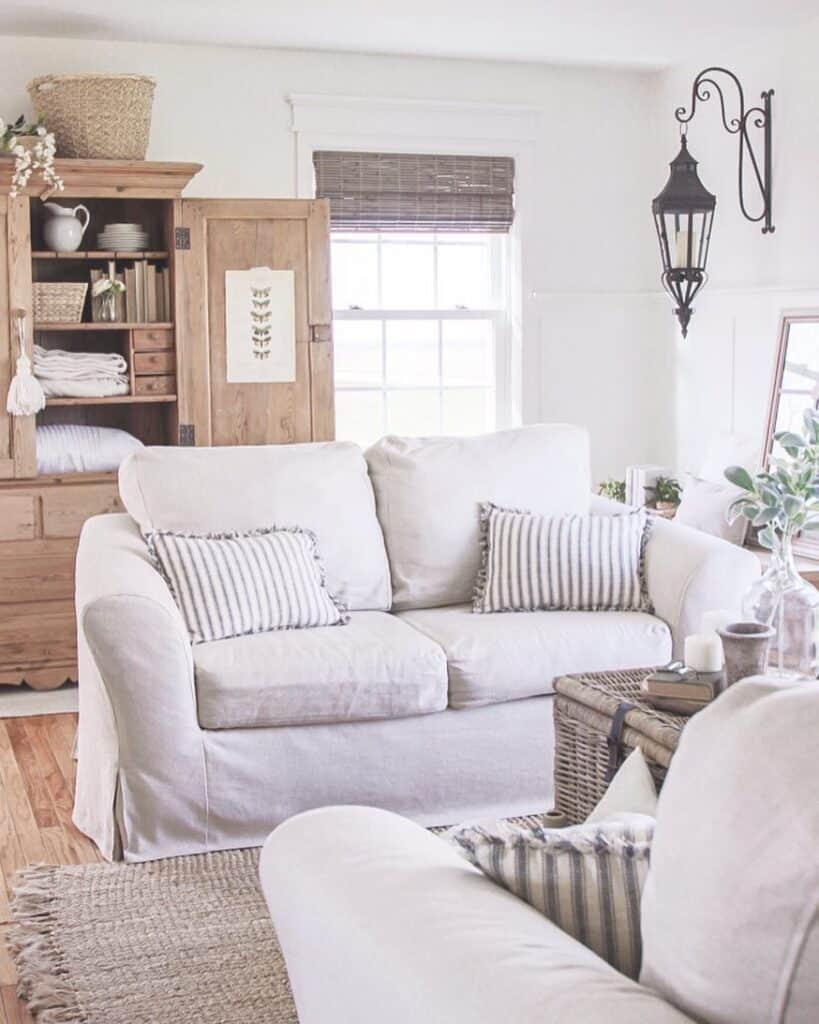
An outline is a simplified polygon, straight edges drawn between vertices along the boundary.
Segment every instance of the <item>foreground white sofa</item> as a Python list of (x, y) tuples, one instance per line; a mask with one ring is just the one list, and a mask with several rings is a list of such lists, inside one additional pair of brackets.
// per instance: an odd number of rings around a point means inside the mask
[[(80, 689), (79, 760), (74, 820), (108, 858), (135, 860), (260, 844), (273, 826), (299, 811), (341, 801), (387, 807), (430, 825), (487, 815), (525, 813), (549, 807), (552, 799), (552, 682), (564, 672), (634, 667), (666, 661), (707, 608), (734, 606), (760, 568), (752, 555), (714, 538), (658, 521), (647, 547), (648, 587), (657, 614), (558, 612), (474, 616), (469, 603), (479, 565), (478, 504), (485, 500), (544, 513), (589, 512), (591, 485), (587, 436), (579, 427), (540, 425), (472, 439), (385, 439), (366, 454), (349, 443), (216, 449), (147, 448), (128, 458), (120, 473), (120, 492), (128, 514), (94, 517), (83, 528), (77, 565)], [(159, 528), (199, 532), (252, 529), (274, 525), (302, 525), (316, 532), (330, 587), (352, 610), (350, 626), (260, 634), (191, 646), (172, 596), (151, 563), (140, 531)]]
[(297, 816), (276, 829), (262, 850), (260, 877), (289, 972), (301, 1024), (499, 1024), (816, 1024), (819, 1014), (819, 682), (792, 684), (762, 678), (739, 683), (687, 726), (660, 797), (648, 879), (642, 901), (643, 959), (639, 985), (623, 976), (528, 905), (485, 877), (445, 841), (388, 812), (358, 807), (327, 808)]

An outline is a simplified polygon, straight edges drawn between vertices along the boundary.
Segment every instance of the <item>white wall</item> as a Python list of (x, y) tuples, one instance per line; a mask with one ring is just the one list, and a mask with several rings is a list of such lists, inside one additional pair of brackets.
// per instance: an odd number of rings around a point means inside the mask
[[(715, 98), (699, 107), (688, 133), (690, 151), (700, 162), (700, 175), (707, 188), (718, 195), (709, 262), (710, 280), (698, 298), (687, 341), (677, 340), (674, 373), (677, 383), (677, 467), (695, 469), (713, 432), (732, 429), (762, 438), (780, 311), (790, 308), (819, 308), (819, 89), (819, 20), (792, 38), (783, 50), (765, 54), (721, 53), (712, 61), (735, 70), (744, 86), (747, 100), (756, 102), (762, 89), (775, 88), (773, 114), (775, 234), (762, 236), (759, 226), (747, 222), (739, 213), (736, 182), (736, 141), (722, 129)], [(679, 148), (673, 109), (689, 102), (693, 77), (708, 63), (708, 53), (700, 66), (678, 69), (663, 78), (656, 134), (669, 161)]]
[(530, 316), (524, 327), (524, 419), (556, 419), (587, 423), (592, 433), (595, 477), (621, 472), (628, 462), (667, 458), (676, 444), (672, 411), (674, 343), (667, 308), (656, 294), (657, 254), (649, 210), (650, 198), (663, 182), (651, 129), (657, 106), (658, 75), (453, 60), (402, 59), (327, 53), (0, 37), (0, 92), (4, 117), (30, 108), (24, 85), (37, 74), (82, 70), (140, 71), (158, 79), (150, 158), (202, 161), (206, 167), (190, 187), (192, 196), (286, 196), (295, 194), (295, 154), (286, 95), (294, 92), (522, 104), (537, 109), (534, 222), (527, 226), (524, 259), (531, 291)]

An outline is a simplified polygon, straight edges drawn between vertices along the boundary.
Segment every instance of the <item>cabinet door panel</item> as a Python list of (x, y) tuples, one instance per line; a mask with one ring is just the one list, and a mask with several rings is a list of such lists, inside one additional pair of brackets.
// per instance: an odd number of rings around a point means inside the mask
[[(197, 444), (238, 444), (285, 443), (330, 439), (333, 435), (332, 398), (332, 352), (327, 340), (331, 315), (327, 279), (329, 236), (326, 203), (300, 200), (189, 200), (182, 203), (183, 223), (190, 233), (191, 249), (184, 253), (184, 314), (179, 323), (180, 367), (179, 391), (182, 421), (195, 424)], [(226, 336), (225, 273), (229, 270), (246, 270), (260, 266), (294, 271), (295, 292), (296, 380), (291, 383), (229, 383), (226, 378)], [(321, 335), (327, 348), (320, 359), (312, 359), (310, 350)], [(329, 394), (330, 410), (317, 411), (316, 402), (327, 403)]]

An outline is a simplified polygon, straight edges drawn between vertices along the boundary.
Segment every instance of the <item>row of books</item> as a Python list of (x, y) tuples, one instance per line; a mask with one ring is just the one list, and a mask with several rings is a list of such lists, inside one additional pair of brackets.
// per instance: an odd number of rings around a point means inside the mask
[[(95, 282), (104, 276), (114, 277), (125, 285), (125, 289), (117, 295), (117, 320), (134, 323), (171, 322), (172, 315), (170, 269), (142, 260), (135, 260), (132, 267), (126, 267), (118, 272), (112, 261), (106, 274), (101, 270), (91, 270), (90, 275), (92, 289)], [(97, 298), (92, 300), (92, 318), (96, 323), (102, 319), (100, 312), (101, 301)]]

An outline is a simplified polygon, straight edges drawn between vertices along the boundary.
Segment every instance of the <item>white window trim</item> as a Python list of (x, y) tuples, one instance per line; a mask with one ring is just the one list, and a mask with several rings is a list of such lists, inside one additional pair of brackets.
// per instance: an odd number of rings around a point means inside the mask
[(298, 197), (314, 198), (313, 152), (321, 149), (417, 153), (455, 153), (511, 156), (515, 161), (515, 221), (508, 237), (508, 294), (505, 302), (507, 326), (504, 338), (497, 339), (509, 355), (498, 363), (496, 402), (503, 413), (497, 422), (498, 428), (541, 419), (541, 370), (533, 282), (529, 279), (531, 263), (522, 257), (534, 225), (535, 142), (540, 111), (526, 106), (425, 100), (294, 94), (288, 97), (292, 113), (291, 128), (296, 137), (296, 177)]

